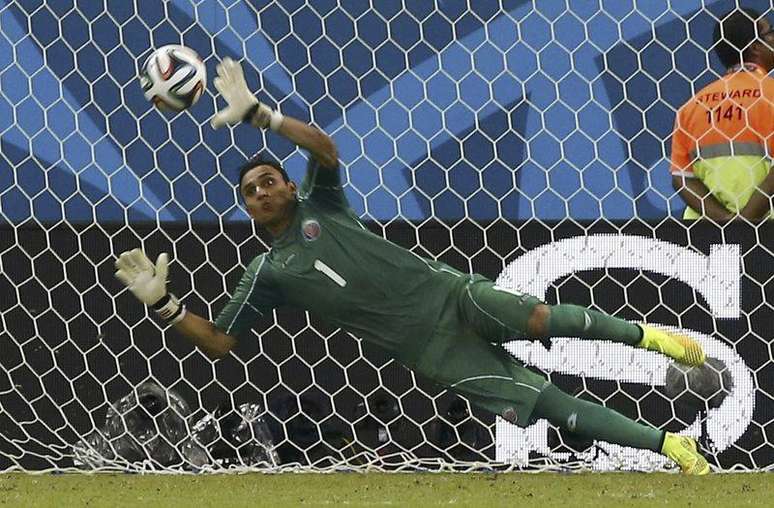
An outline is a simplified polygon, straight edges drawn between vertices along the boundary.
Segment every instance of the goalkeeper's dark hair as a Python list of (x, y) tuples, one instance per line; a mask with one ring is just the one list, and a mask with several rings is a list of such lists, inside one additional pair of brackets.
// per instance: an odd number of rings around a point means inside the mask
[(721, 17), (714, 30), (713, 37), (714, 49), (726, 69), (746, 62), (752, 44), (759, 39), (757, 21), (762, 15), (756, 9), (745, 8), (730, 11)]
[(245, 174), (252, 169), (259, 166), (266, 165), (273, 167), (280, 173), (286, 185), (290, 180), (288, 174), (278, 162), (272, 159), (266, 157), (259, 153), (252, 157), (239, 168), (238, 188), (241, 189), (242, 180)]

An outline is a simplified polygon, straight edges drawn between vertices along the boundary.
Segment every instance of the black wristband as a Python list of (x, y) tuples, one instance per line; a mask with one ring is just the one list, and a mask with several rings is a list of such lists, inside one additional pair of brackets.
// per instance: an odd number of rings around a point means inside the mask
[(257, 103), (250, 107), (250, 108), (245, 114), (242, 120), (244, 122), (248, 123), (252, 123), (252, 120), (254, 116), (257, 112), (261, 105), (259, 101)]
[(181, 317), (183, 313), (184, 313), (186, 309), (184, 304), (180, 304), (176, 311), (168, 318), (166, 320), (167, 324), (172, 325), (170, 324), (174, 324), (179, 320), (178, 318), (182, 319)]
[(168, 293), (150, 307), (163, 319), (169, 324), (174, 324), (176, 320), (183, 319), (181, 315), (184, 311), (184, 305), (182, 305), (175, 295), (171, 293)]
[(170, 301), (171, 297), (169, 292), (160, 299), (155, 303), (149, 306), (155, 311), (159, 310)]

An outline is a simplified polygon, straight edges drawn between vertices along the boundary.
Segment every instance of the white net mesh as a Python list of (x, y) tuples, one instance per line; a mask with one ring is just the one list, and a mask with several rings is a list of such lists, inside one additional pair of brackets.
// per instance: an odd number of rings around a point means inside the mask
[[(165, 333), (113, 276), (113, 261), (120, 252), (135, 247), (172, 254), (171, 287), (198, 314), (212, 318), (223, 307), (247, 263), (267, 248), (237, 204), (235, 167), (260, 148), (270, 151), (299, 182), (305, 165), (303, 155), (281, 137), (245, 127), (223, 132), (208, 127), (216, 102), (211, 89), (191, 111), (170, 117), (154, 111), (142, 96), (136, 69), (152, 48), (171, 43), (190, 46), (204, 58), (210, 77), (218, 60), (228, 55), (245, 63), (248, 82), (268, 104), (322, 127), (338, 144), (351, 206), (376, 232), (414, 251), (555, 302), (579, 303), (623, 317), (690, 331), (720, 363), (723, 383), (720, 393), (695, 393), (664, 357), (601, 341), (510, 342), (508, 350), (563, 389), (660, 428), (696, 435), (720, 468), (766, 469), (774, 463), (774, 363), (770, 346), (774, 322), (771, 226), (740, 222), (724, 227), (679, 221), (684, 204), (671, 187), (668, 146), (677, 107), (723, 72), (709, 50), (716, 18), (734, 5), (729, 2), (539, 2), (342, 2), (332, 1), (233, 2), (224, 0), (151, 2), (0, 2), (0, 324), (0, 469), (193, 469), (202, 467), (439, 469), (585, 466), (600, 469), (658, 469), (667, 465), (659, 456), (568, 436), (542, 421), (521, 430), (412, 374), (365, 343), (304, 313), (280, 309), (225, 359), (213, 364), (175, 333)], [(766, 15), (768, 2), (749, 3)]]

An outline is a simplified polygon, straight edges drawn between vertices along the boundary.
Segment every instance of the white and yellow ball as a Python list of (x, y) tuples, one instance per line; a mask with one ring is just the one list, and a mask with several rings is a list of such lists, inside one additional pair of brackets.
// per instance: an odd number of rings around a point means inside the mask
[(152, 102), (159, 109), (169, 111), (181, 111), (195, 104), (201, 96), (206, 86), (206, 68), (202, 60), (194, 50), (181, 45), (166, 45), (155, 50), (146, 60), (141, 69), (140, 80), (146, 99)]

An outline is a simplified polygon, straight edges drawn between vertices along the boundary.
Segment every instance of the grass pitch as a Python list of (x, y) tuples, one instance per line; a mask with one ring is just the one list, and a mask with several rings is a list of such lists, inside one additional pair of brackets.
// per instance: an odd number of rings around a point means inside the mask
[(197, 476), (102, 474), (25, 475), (27, 474), (0, 474), (0, 506), (60, 507), (83, 506), (136, 507), (140, 506), (201, 507), (254, 506), (288, 507), (309, 506), (496, 506), (535, 506), (540, 508), (677, 506), (682, 507), (774, 507), (774, 477), (766, 473), (711, 475), (699, 478), (668, 474), (641, 474), (631, 473), (603, 474), (512, 473), (494, 474), (384, 474), (377, 473), (201, 475)]

